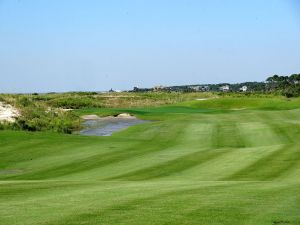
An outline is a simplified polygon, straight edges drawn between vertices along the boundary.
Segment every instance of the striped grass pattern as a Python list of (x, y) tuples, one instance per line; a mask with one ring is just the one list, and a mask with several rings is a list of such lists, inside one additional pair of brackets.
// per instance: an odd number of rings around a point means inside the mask
[(206, 107), (196, 102), (186, 104), (184, 111), (179, 106), (160, 109), (138, 109), (143, 118), (156, 119), (155, 122), (138, 125), (117, 133), (110, 137), (90, 137), (42, 132), (38, 133), (7, 131), (0, 131), (0, 225), (23, 225), (120, 224), (158, 224), (249, 225), (300, 224), (300, 110), (295, 107), (279, 109), (250, 109), (238, 110), (234, 108), (223, 111), (200, 111)]

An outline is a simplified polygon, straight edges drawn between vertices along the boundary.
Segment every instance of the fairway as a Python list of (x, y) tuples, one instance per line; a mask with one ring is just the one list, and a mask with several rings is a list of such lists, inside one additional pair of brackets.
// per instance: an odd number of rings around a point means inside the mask
[(92, 225), (105, 224), (153, 225), (157, 224), (182, 225), (295, 225), (300, 224), (300, 100), (267, 99), (229, 98), (213, 99), (205, 101), (191, 101), (175, 105), (150, 108), (128, 109), (87, 109), (78, 111), (78, 114), (107, 114), (111, 112), (128, 112), (152, 122), (134, 126), (108, 137), (96, 137), (61, 134), (50, 132), (0, 131), (0, 225), (70, 225), (77, 224)]

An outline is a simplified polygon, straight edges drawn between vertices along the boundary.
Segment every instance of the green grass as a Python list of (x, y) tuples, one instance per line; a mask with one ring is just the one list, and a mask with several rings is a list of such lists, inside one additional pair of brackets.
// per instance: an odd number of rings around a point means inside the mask
[(292, 109), (299, 108), (300, 102), (300, 98), (289, 99), (282, 97), (275, 97), (269, 96), (268, 98), (262, 97), (244, 97), (236, 95), (236, 97), (231, 97), (215, 98), (208, 101), (194, 101), (181, 103), (181, 105), (189, 106), (195, 108), (199, 108), (222, 109), (254, 109), (273, 110), (277, 110)]
[(91, 114), (107, 115), (122, 112), (129, 112), (145, 119), (155, 120), (151, 123), (141, 124), (117, 133), (110, 137), (91, 137), (43, 132), (0, 131), (0, 225), (19, 225), (128, 224), (160, 224), (243, 225), (300, 225), (300, 99), (288, 101), (282, 98), (235, 98), (227, 97), (204, 101), (192, 101), (175, 105), (152, 108), (92, 109), (84, 109), (77, 111), (78, 115)]

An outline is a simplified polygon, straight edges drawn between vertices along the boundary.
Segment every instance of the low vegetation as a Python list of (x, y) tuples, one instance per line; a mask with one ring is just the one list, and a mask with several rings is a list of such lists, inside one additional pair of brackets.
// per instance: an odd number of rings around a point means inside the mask
[[(0, 129), (26, 130), (31, 131), (52, 131), (64, 133), (71, 133), (79, 129), (82, 122), (80, 118), (81, 112), (88, 113), (92, 113), (93, 109), (105, 109), (101, 111), (103, 115), (111, 114), (112, 108), (115, 113), (120, 109), (129, 109), (133, 114), (136, 108), (145, 108), (162, 106), (167, 105), (179, 105), (186, 102), (192, 101), (189, 106), (193, 107), (196, 105), (212, 108), (221, 108), (225, 109), (229, 104), (236, 105), (243, 105), (244, 99), (247, 98), (247, 104), (251, 104), (255, 107), (265, 108), (280, 107), (284, 105), (288, 108), (298, 106), (298, 99), (287, 99), (273, 94), (245, 93), (220, 92), (216, 93), (210, 92), (192, 92), (188, 93), (176, 92), (156, 92), (134, 93), (130, 92), (116, 93), (77, 92), (72, 92), (68, 93), (30, 94), (4, 94), (0, 95), (0, 101), (10, 104), (17, 108), (20, 114), (15, 123), (7, 123), (1, 122)], [(201, 101), (204, 99), (213, 99), (209, 101)], [(199, 101), (193, 101), (197, 98)]]
[(18, 109), (20, 115), (16, 119), (15, 123), (1, 122), (0, 129), (24, 130), (31, 131), (53, 131), (63, 133), (71, 133), (75, 130), (80, 129), (80, 118), (70, 111), (65, 111), (61, 109), (57, 108), (50, 107), (49, 105), (43, 103), (36, 99), (34, 95), (1, 95), (2, 100), (12, 105)]
[(175, 103), (194, 99), (197, 97), (210, 97), (215, 95), (211, 93), (188, 93), (184, 94), (180, 93), (166, 93), (162, 92), (152, 93), (143, 93), (139, 94), (133, 93), (112, 93), (104, 94), (93, 92), (70, 92), (72, 93), (27, 94), (4, 94), (0, 95), (0, 100), (14, 106), (19, 110), (20, 114), (15, 123), (2, 122), (0, 125), (0, 129), (26, 130), (31, 131), (52, 131), (66, 133), (71, 133), (76, 130), (80, 129), (80, 125), (81, 121), (79, 116), (71, 110), (77, 109), (102, 108), (120, 108), (145, 107), (156, 106)]

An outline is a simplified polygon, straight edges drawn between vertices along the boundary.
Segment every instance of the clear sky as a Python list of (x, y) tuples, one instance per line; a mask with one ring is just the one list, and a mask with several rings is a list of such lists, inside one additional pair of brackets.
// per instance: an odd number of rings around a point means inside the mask
[(286, 75), (300, 72), (300, 7), (299, 0), (192, 0), (28, 0), (0, 0), (0, 92), (29, 92), (105, 90), (112, 89), (130, 89), (134, 86), (149, 87), (156, 85), (173, 85), (207, 83), (254, 81), (263, 81), (267, 76), (275, 74)]

